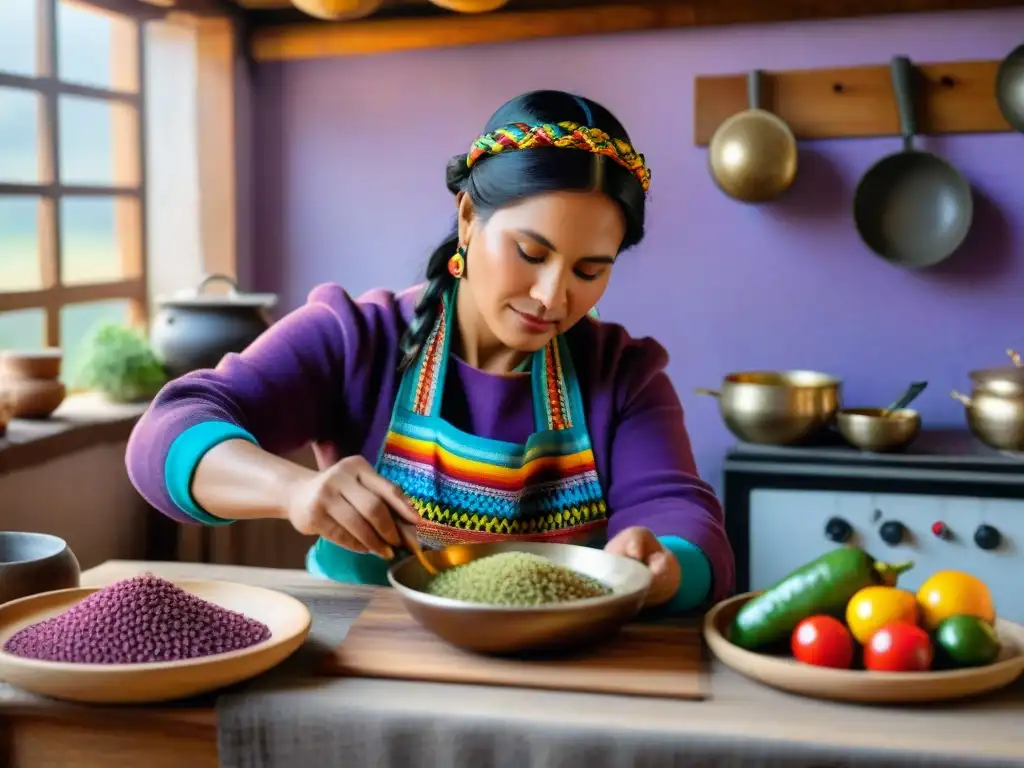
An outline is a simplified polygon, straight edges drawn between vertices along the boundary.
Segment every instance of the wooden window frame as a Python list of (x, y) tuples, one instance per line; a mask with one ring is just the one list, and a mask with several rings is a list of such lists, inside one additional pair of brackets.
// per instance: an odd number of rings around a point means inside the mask
[[(133, 0), (36, 0), (37, 63), (35, 76), (0, 73), (0, 85), (35, 93), (39, 98), (39, 183), (11, 183), (0, 179), (0, 197), (31, 197), (40, 200), (37, 257), (42, 279), (39, 289), (4, 291), (0, 277), (0, 313), (41, 309), (45, 317), (44, 345), (51, 347), (61, 346), (60, 315), (65, 306), (111, 300), (128, 300), (131, 310), (127, 321), (142, 328), (149, 322), (151, 291), (187, 287), (180, 285), (151, 285), (150, 255), (148, 251), (146, 99), (158, 97), (146, 92), (146, 21), (191, 27), (195, 32), (195, 76), (198, 208), (194, 213), (199, 232), (201, 271), (239, 277), (239, 226), (249, 219), (238, 214), (237, 147), (238, 43), (233, 18), (223, 13), (187, 14)], [(64, 284), (61, 273), (62, 234), (60, 200), (77, 196), (115, 198), (115, 237), (121, 258), (119, 279), (80, 284)], [(82, 96), (105, 101), (112, 109), (113, 185), (63, 184), (59, 177), (59, 100), (62, 95)], [(114, 28), (111, 88), (99, 88), (61, 81), (57, 67), (57, 10), (59, 2), (71, 3), (118, 20)], [(243, 115), (242, 129), (248, 129)]]
[[(130, 323), (142, 323), (147, 316), (144, 62), (144, 28), (139, 18), (81, 3), (92, 12), (108, 14), (118, 21), (112, 25), (111, 89), (62, 82), (59, 75), (57, 14), (58, 4), (69, 0), (36, 0), (36, 76), (0, 73), (0, 85), (36, 93), (40, 103), (38, 143), (39, 183), (0, 183), (0, 196), (36, 197), (40, 200), (37, 255), (42, 288), (0, 293), (0, 312), (41, 308), (45, 315), (45, 346), (56, 347), (61, 345), (60, 312), (67, 305), (123, 299), (130, 301)], [(113, 198), (115, 202), (115, 234), (121, 259), (121, 278), (95, 283), (65, 284), (62, 279), (62, 243), (61, 200), (81, 196)], [(113, 185), (64, 184), (60, 178), (59, 101), (63, 95), (83, 96), (107, 103), (112, 111)]]

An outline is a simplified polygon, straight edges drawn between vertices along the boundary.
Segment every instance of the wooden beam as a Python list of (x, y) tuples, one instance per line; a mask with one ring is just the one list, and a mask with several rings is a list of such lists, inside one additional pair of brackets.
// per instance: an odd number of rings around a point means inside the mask
[[(900, 135), (899, 119), (891, 82), (890, 68), (887, 64), (878, 66), (792, 71), (764, 72), (761, 107), (779, 115), (789, 125), (798, 139), (854, 138)], [(1008, 132), (1012, 129), (1000, 112), (995, 97), (995, 80), (999, 62), (995, 60), (921, 64), (915, 66), (915, 97), (919, 134)], [(714, 132), (725, 119), (748, 108), (745, 74), (696, 77), (694, 96), (694, 144), (706, 147)]]
[(485, 14), (436, 14), (422, 17), (372, 18), (347, 22), (313, 22), (255, 28), (251, 43), (253, 57), (258, 61), (291, 60), (353, 56), (417, 49), (452, 47), (545, 38), (606, 34), (661, 29), (894, 14), (1024, 7), (1024, 0), (771, 0), (664, 0), (627, 3), (621, 1), (547, 10), (503, 10)]
[(200, 233), (204, 272), (237, 276), (237, 166), (235, 93), (237, 85), (237, 57), (235, 29), (230, 19), (201, 19), (196, 25), (196, 97), (200, 219)]

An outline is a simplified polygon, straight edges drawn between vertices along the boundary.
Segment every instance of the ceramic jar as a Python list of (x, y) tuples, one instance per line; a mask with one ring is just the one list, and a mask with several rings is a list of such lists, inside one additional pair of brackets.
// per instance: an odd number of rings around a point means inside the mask
[(75, 555), (65, 541), (49, 534), (15, 531), (0, 531), (0, 604), (32, 595), (80, 586), (80, 565)]

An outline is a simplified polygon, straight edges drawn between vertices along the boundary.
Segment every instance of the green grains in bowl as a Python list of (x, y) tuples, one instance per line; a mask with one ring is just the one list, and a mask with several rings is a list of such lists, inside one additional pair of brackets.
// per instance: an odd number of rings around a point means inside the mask
[(612, 590), (593, 578), (583, 575), (540, 556), (523, 552), (506, 552), (481, 558), (442, 572), (429, 582), (425, 590), (427, 594), (468, 602), (508, 606), (532, 606), (566, 602), (611, 594)]

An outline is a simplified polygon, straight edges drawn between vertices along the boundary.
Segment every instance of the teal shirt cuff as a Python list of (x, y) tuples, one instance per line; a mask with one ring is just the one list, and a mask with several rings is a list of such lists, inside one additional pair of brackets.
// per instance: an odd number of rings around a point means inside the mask
[(706, 601), (711, 591), (712, 583), (712, 571), (710, 561), (700, 548), (679, 536), (664, 536), (659, 538), (660, 543), (675, 556), (680, 565), (682, 576), (680, 587), (674, 597), (660, 609), (665, 613), (680, 613), (697, 608)]
[(228, 440), (240, 439), (259, 444), (249, 432), (235, 424), (211, 421), (197, 424), (185, 430), (172, 443), (165, 461), (165, 483), (171, 499), (183, 512), (195, 520), (210, 525), (227, 525), (233, 521), (212, 516), (200, 507), (192, 497), (191, 484), (196, 468), (207, 452), (217, 445)]

